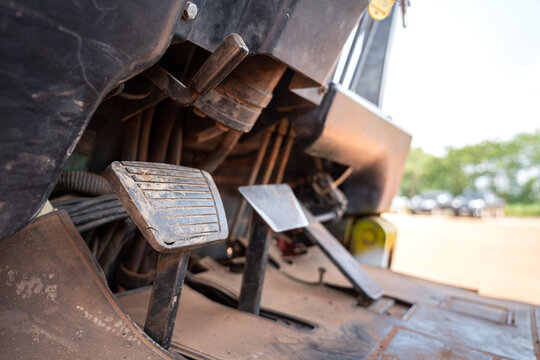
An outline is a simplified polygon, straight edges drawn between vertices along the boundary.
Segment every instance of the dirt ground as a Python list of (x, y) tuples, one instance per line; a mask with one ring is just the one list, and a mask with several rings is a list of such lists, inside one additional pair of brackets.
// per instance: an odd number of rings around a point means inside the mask
[(447, 216), (431, 216), (396, 214), (384, 214), (386, 218), (395, 224), (399, 232), (392, 267), (394, 271), (440, 282), (478, 290), (483, 295), (517, 300), (540, 305), (540, 218), (502, 218), (481, 219), (459, 218)]

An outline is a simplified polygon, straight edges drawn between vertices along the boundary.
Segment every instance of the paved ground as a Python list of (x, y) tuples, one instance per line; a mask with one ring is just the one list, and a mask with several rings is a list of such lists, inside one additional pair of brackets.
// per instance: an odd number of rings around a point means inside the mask
[(388, 214), (384, 216), (396, 225), (398, 232), (397, 245), (392, 267), (394, 271), (405, 273), (428, 279), (469, 288), (478, 289), (481, 294), (518, 300), (540, 305), (540, 218), (525, 218), (475, 219), (440, 216), (417, 216), (398, 214)]

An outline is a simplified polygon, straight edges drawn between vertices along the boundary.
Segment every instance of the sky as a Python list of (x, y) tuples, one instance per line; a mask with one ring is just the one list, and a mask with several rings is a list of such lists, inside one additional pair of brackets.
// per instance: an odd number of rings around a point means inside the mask
[(413, 135), (412, 145), (434, 155), (443, 156), (447, 147), (459, 147), (487, 140), (505, 140), (520, 132), (532, 132), (540, 128), (540, 0), (477, 0), (471, 1), (411, 0), (411, 6), (408, 10), (408, 27), (404, 29), (398, 16), (388, 64), (382, 110), (400, 126)]

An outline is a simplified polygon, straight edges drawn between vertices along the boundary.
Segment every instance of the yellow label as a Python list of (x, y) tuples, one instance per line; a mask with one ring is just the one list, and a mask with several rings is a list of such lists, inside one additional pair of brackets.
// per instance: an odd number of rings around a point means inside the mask
[(368, 11), (371, 17), (375, 20), (382, 20), (386, 18), (390, 14), (392, 7), (396, 0), (371, 0), (368, 7)]

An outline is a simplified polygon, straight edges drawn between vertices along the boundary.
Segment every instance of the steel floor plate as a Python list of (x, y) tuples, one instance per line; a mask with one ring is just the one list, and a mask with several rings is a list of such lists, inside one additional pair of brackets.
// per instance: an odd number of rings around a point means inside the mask
[(159, 347), (125, 314), (105, 283), (103, 273), (66, 213), (62, 211), (42, 216), (12, 237), (0, 242), (0, 359), (171, 359), (176, 357)]
[[(527, 304), (483, 297), (471, 291), (438, 284), (375, 268), (365, 267), (372, 277), (380, 283), (386, 295), (377, 306), (364, 307), (359, 305), (351, 290), (330, 287), (324, 284), (315, 285), (295, 278), (273, 267), (268, 266), (262, 299), (262, 311), (283, 319), (276, 321), (245, 313), (213, 301), (190, 288), (186, 288), (179, 310), (173, 344), (175, 350), (197, 359), (237, 359), (246, 358), (269, 359), (415, 359), (419, 358), (470, 359), (535, 359), (535, 350), (531, 326), (538, 310)], [(232, 272), (209, 258), (204, 258), (201, 263), (207, 270), (192, 276), (191, 283), (200, 290), (206, 286), (233, 300), (238, 298), (242, 274)], [(448, 306), (448, 297), (461, 299), (460, 310), (470, 304), (506, 310), (511, 316), (508, 324), (496, 324), (491, 320), (456, 311)], [(122, 296), (119, 300), (129, 314), (137, 321), (144, 318), (148, 291)], [(318, 263), (305, 261), (299, 265), (291, 264), (303, 274), (317, 273)], [(312, 256), (310, 252), (321, 251), (314, 246), (306, 256), (316, 260), (324, 254)], [(295, 326), (295, 322), (314, 326), (312, 331)], [(405, 307), (407, 311), (395, 311), (399, 307)]]

